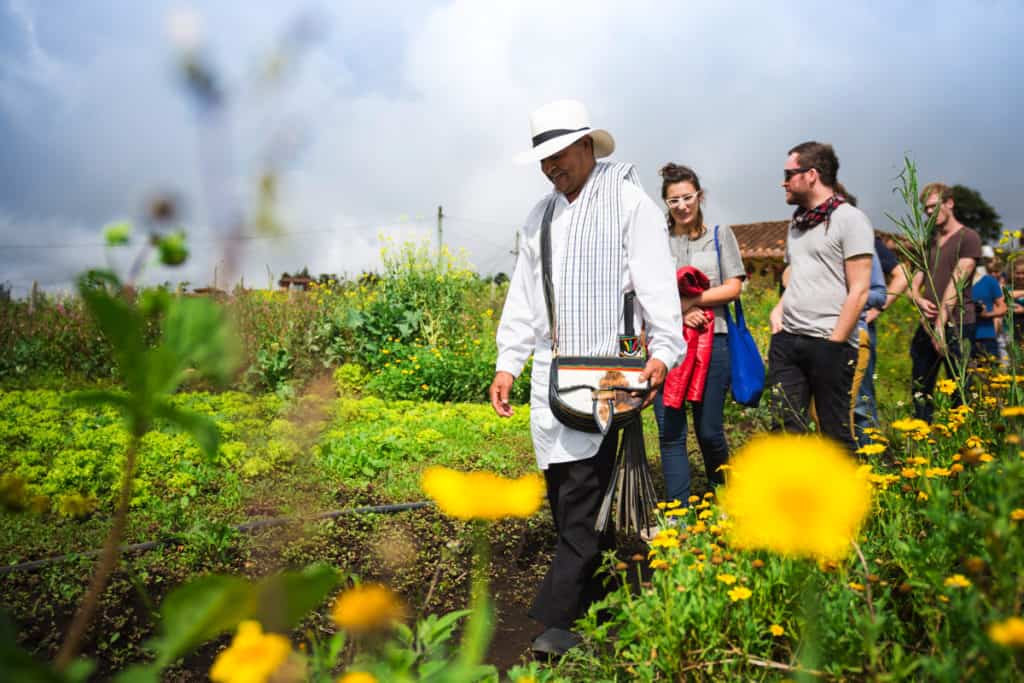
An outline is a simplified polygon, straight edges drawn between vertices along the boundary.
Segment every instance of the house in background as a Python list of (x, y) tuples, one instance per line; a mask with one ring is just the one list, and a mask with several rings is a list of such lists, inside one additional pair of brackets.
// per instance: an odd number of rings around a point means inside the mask
[[(733, 225), (731, 227), (737, 239), (748, 280), (756, 286), (768, 286), (777, 287), (781, 282), (781, 277), (785, 267), (785, 249), (789, 220), (776, 220), (763, 222)], [(895, 242), (904, 238), (891, 233), (875, 230), (875, 234), (899, 257), (900, 253)]]
[(731, 227), (736, 237), (749, 282), (756, 286), (777, 286), (781, 281), (781, 276), (785, 266), (784, 260), (786, 240), (789, 220), (772, 221), (733, 225)]

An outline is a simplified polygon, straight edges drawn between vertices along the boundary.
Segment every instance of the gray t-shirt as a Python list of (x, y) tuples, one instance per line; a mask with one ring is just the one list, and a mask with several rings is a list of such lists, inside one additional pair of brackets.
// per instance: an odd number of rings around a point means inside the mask
[[(834, 210), (829, 220), (807, 230), (799, 230), (790, 225), (786, 248), (786, 259), (791, 268), (788, 286), (782, 298), (783, 313), (782, 324), (783, 330), (793, 334), (827, 339), (834, 330), (847, 293), (845, 261), (852, 257), (874, 253), (874, 232), (869, 219), (863, 212), (849, 204), (844, 203)], [(847, 342), (854, 346), (858, 345), (858, 332), (855, 325)]]
[[(677, 268), (692, 266), (702, 271), (709, 278), (711, 288), (721, 285), (725, 279), (736, 278), (744, 278), (746, 274), (737, 241), (730, 226), (718, 226), (718, 237), (721, 254), (721, 264), (724, 277), (719, 272), (718, 256), (716, 252), (714, 236), (715, 227), (708, 228), (700, 237), (691, 240), (688, 236), (670, 236), (670, 246)], [(714, 330), (716, 334), (727, 332), (724, 306), (716, 306), (712, 308), (714, 315)]]

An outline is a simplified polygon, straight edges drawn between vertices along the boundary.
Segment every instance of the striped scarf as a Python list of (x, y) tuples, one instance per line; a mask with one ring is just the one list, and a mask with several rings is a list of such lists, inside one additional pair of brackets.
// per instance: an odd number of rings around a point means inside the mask
[(570, 356), (618, 356), (618, 338), (623, 310), (622, 273), (626, 256), (621, 221), (622, 203), (621, 188), (626, 181), (640, 186), (638, 174), (632, 164), (613, 162), (598, 162), (577, 199), (568, 229), (560, 263), (552, 263), (553, 278), (558, 283), (557, 318), (559, 354)]

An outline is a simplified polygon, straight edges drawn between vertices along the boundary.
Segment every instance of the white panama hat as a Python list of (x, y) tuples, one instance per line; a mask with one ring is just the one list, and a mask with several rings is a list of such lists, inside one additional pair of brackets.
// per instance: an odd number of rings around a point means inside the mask
[(530, 120), (533, 148), (516, 156), (515, 161), (521, 165), (539, 161), (552, 155), (567, 147), (584, 136), (591, 136), (593, 140), (595, 158), (607, 157), (615, 150), (614, 138), (604, 129), (591, 129), (590, 118), (586, 108), (582, 103), (574, 100), (558, 100), (541, 106), (530, 114)]

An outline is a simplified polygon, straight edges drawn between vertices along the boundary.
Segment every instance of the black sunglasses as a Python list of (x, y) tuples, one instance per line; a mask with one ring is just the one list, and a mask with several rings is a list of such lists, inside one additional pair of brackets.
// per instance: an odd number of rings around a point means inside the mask
[(784, 177), (785, 181), (789, 181), (796, 175), (812, 170), (812, 166), (807, 168), (800, 167), (792, 169), (784, 169)]

